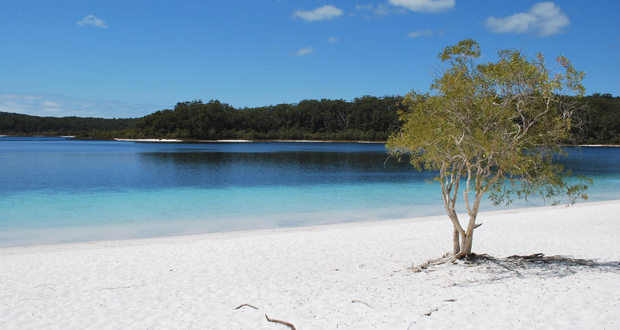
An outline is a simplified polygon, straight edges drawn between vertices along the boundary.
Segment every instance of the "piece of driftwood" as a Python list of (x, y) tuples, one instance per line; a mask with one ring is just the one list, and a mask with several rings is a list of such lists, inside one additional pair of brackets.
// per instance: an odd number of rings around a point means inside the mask
[(430, 310), (430, 311), (424, 314), (424, 316), (431, 316), (433, 312), (438, 311), (439, 309), (439, 307), (437, 307)]
[(367, 303), (361, 300), (355, 299), (354, 300), (353, 298), (352, 303), (359, 303), (367, 306), (371, 308), (375, 308), (374, 307)]
[(269, 322), (276, 323), (284, 325), (288, 327), (292, 330), (296, 330), (295, 326), (292, 324), (288, 322), (280, 320), (274, 319), (269, 318), (265, 313), (266, 320)]
[(260, 309), (252, 305), (248, 304), (242, 304), (235, 308), (235, 310), (237, 310), (243, 307), (250, 307), (256, 310)]

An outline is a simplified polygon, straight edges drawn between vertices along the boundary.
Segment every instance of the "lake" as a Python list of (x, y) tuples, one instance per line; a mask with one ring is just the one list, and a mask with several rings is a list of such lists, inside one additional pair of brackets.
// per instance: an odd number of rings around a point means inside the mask
[[(443, 214), (439, 186), (426, 183), (434, 174), (416, 172), (410, 165), (388, 158), (384, 144), (376, 143), (255, 142), (247, 143), (145, 143), (121, 141), (84, 141), (64, 138), (0, 137), (0, 246), (10, 246), (153, 237), (252, 229), (307, 226), (349, 222), (408, 218)], [(601, 148), (567, 148), (571, 156), (562, 161), (575, 173), (592, 177), (594, 181), (589, 198), (596, 201), (620, 199), (620, 148)], [(482, 210), (497, 209), (487, 202)], [(511, 207), (535, 205), (520, 202)]]

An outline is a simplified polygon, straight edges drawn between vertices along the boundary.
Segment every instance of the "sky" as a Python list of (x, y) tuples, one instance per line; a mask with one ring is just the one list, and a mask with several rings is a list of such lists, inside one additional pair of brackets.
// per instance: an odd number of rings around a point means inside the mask
[(172, 109), (177, 102), (214, 99), (238, 108), (294, 103), (307, 99), (342, 99), (348, 101), (367, 95), (378, 96), (404, 95), (412, 90), (427, 92), (440, 67), (437, 55), (442, 49), (472, 37), (481, 45), (484, 61), (493, 61), (499, 49), (518, 49), (531, 58), (539, 51), (547, 58), (550, 68), (555, 66), (554, 60), (559, 54), (568, 57), (577, 69), (586, 72), (586, 94), (605, 93), (620, 95), (620, 0), (529, 1), (469, 0), (232, 0), (225, 1), (161, 0), (1, 0), (0, 5), (0, 111), (42, 116), (71, 116), (117, 118), (141, 117), (162, 109)]

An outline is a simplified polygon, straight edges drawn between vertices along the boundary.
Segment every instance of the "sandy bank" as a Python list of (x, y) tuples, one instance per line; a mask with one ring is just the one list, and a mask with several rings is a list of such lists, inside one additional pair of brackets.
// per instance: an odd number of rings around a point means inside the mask
[(287, 321), (302, 329), (494, 329), (503, 328), (612, 329), (620, 327), (620, 269), (620, 201), (580, 204), (570, 207), (550, 207), (481, 213), (483, 225), (476, 232), (474, 251), (500, 257), (516, 254), (526, 255), (540, 252), (593, 260), (597, 266), (546, 266), (510, 269), (492, 264), (474, 267), (464, 264), (440, 266), (430, 272), (415, 273), (407, 268), (438, 256), (450, 249), (450, 224), (443, 217), (275, 230), (265, 230), (141, 240), (0, 249), (0, 329), (288, 329), (283, 325), (267, 322), (264, 316)]

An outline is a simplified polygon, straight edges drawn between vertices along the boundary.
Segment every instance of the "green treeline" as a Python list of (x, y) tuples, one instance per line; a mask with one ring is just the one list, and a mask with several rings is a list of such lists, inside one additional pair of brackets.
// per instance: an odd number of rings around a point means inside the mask
[(584, 115), (585, 128), (582, 136), (577, 137), (580, 144), (620, 144), (620, 97), (614, 97), (610, 94), (592, 94), (594, 95), (584, 97), (581, 101), (587, 106), (587, 110)]
[(305, 100), (295, 104), (281, 104), (273, 106), (243, 109), (239, 110), (215, 100), (205, 103), (198, 101), (178, 103), (173, 110), (163, 110), (141, 118), (136, 125), (132, 138), (168, 138), (210, 140), (228, 139), (263, 140), (365, 140), (380, 141), (387, 140), (388, 136), (398, 128), (399, 122), (397, 113), (402, 97), (385, 97), (381, 98), (366, 96), (350, 102), (342, 100)]
[(139, 119), (113, 119), (93, 118), (71, 117), (42, 117), (11, 113), (0, 112), (0, 135), (29, 136), (76, 136), (106, 138), (112, 138), (123, 135), (134, 128)]
[[(46, 135), (51, 136), (70, 135), (85, 138), (160, 138), (196, 140), (240, 139), (247, 140), (344, 140), (384, 141), (400, 127), (398, 111), (402, 109), (400, 96), (379, 97), (365, 96), (352, 101), (336, 100), (305, 100), (295, 104), (281, 104), (263, 107), (238, 109), (214, 99), (204, 104), (201, 100), (179, 103), (172, 109), (161, 110), (141, 118), (131, 119), (112, 119), (69, 117), (40, 117), (0, 112), (0, 135)], [(620, 98), (607, 94), (594, 94), (578, 100), (589, 109), (582, 115), (586, 126), (574, 142), (584, 144), (620, 144)]]

